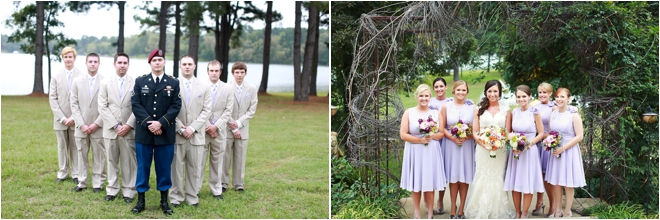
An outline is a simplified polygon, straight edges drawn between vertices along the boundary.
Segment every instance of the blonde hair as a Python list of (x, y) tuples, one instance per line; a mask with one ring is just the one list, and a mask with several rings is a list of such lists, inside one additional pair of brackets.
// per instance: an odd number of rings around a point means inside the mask
[(62, 57), (66, 54), (70, 52), (73, 52), (73, 55), (75, 59), (77, 56), (77, 51), (72, 47), (68, 46), (64, 48), (63, 48), (61, 53), (61, 57)]
[(207, 72), (210, 68), (210, 66), (215, 65), (219, 66), (222, 71), (222, 68), (223, 70), (222, 65), (219, 61), (215, 60), (213, 60), (209, 62), (207, 66)]
[(552, 85), (546, 82), (544, 82), (539, 85), (537, 90), (543, 90), (551, 94), (553, 93), (553, 89)]
[(464, 85), (466, 86), (467, 92), (468, 94), (469, 92), (469, 88), (467, 83), (463, 80), (458, 80), (453, 83), (452, 94), (454, 94), (455, 89), (459, 86)]
[(565, 88), (561, 87), (563, 88), (558, 88), (555, 94), (555, 98), (560, 92), (565, 92), (568, 98), (572, 97), (571, 96), (570, 91), (566, 88)]
[(414, 96), (417, 97), (425, 90), (429, 90), (430, 93), (430, 87), (428, 85), (424, 84), (420, 84), (417, 88), (414, 93)]

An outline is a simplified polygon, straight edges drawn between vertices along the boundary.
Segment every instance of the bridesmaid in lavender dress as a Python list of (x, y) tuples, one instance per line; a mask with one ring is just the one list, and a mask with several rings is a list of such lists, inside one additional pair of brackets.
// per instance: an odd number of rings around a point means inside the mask
[[(567, 104), (570, 100), (570, 91), (565, 88), (559, 88), (556, 92), (555, 101), (558, 109), (551, 112), (548, 131), (558, 131), (561, 135), (561, 145), (551, 153), (554, 155), (550, 157), (548, 162), (545, 179), (553, 186), (554, 197), (557, 208), (554, 214), (548, 217), (561, 216), (567, 213), (567, 218), (572, 216), (571, 208), (574, 198), (574, 188), (586, 186), (582, 157), (578, 143), (583, 140), (583, 126), (581, 118), (576, 108), (569, 108)], [(561, 209), (562, 195), (562, 185), (566, 193), (566, 204), (563, 212), (557, 212)], [(557, 158), (560, 154), (562, 157)]]
[(444, 137), (443, 128), (440, 126), (438, 132), (433, 135), (421, 135), (418, 121), (419, 119), (426, 120), (429, 116), (440, 125), (444, 119), (440, 117), (440, 111), (429, 109), (429, 102), (431, 98), (430, 88), (426, 85), (422, 83), (416, 90), (414, 94), (418, 102), (417, 106), (410, 108), (405, 111), (401, 120), (400, 135), (401, 139), (405, 141), (400, 187), (412, 192), (414, 208), (414, 218), (420, 218), (420, 202), (423, 191), (427, 212), (427, 217), (432, 219), (433, 213), (433, 208), (434, 192), (437, 190), (444, 190), (446, 183), (443, 160), (442, 154), (440, 150), (440, 142), (436, 141)]
[[(553, 89), (552, 85), (546, 82), (542, 82), (538, 87), (538, 99), (541, 103), (534, 106), (538, 111), (541, 116), (543, 124), (544, 130), (544, 134), (548, 134), (548, 120), (552, 111), (556, 109), (554, 101), (549, 101), (553, 93)], [(537, 146), (539, 150), (540, 161), (541, 163), (542, 174), (544, 181), (544, 187), (548, 197), (549, 203), (549, 211), (546, 216), (553, 214), (555, 209), (554, 199), (554, 195), (551, 190), (552, 190), (552, 186), (545, 180), (545, 176), (548, 160), (551, 155), (551, 151), (546, 151), (543, 147), (542, 142), (538, 142)], [(537, 200), (535, 208), (532, 212), (532, 215), (537, 216), (542, 214), (544, 210), (545, 206), (543, 203), (543, 192), (539, 192), (537, 195)]]
[[(441, 77), (437, 77), (433, 83), (433, 89), (436, 95), (436, 97), (432, 99), (429, 104), (430, 109), (441, 111), (440, 110), (445, 103), (453, 101), (453, 98), (447, 97), (445, 92), (447, 88), (445, 79)], [(440, 215), (445, 213), (444, 210), (443, 200), (445, 192), (443, 189), (439, 193), (438, 202), (437, 200), (438, 205), (437, 209), (433, 211), (435, 215)], [(439, 140), (441, 148), (442, 156), (446, 154), (444, 144), (445, 139)]]
[[(504, 185), (504, 191), (513, 191), (512, 193), (516, 214), (515, 218), (527, 218), (530, 205), (533, 197), (533, 193), (544, 192), (544, 189), (538, 150), (536, 143), (540, 142), (544, 137), (542, 120), (537, 109), (529, 106), (529, 101), (531, 97), (531, 89), (525, 85), (521, 85), (516, 88), (515, 95), (517, 104), (521, 107), (512, 110), (512, 120), (506, 125), (508, 132), (521, 133), (528, 138), (529, 143), (519, 155), (519, 159), (514, 158), (515, 153), (511, 150), (509, 153)], [(524, 194), (523, 206), (521, 211), (521, 194)]]
[[(451, 133), (451, 127), (460, 120), (467, 126), (472, 126), (475, 108), (474, 103), (470, 100), (465, 100), (469, 91), (467, 83), (462, 80), (454, 82), (452, 93), (456, 96), (454, 100), (442, 106), (441, 113), (447, 122), (440, 126), (445, 127), (444, 150), (445, 174), (449, 183), (451, 206), (450, 219), (457, 218), (463, 218), (466, 198), (469, 185), (472, 181), (474, 176), (474, 159), (475, 143), (472, 135), (467, 135), (467, 138), (460, 138), (454, 137)], [(456, 210), (456, 201), (458, 192), (460, 195), (460, 209)]]

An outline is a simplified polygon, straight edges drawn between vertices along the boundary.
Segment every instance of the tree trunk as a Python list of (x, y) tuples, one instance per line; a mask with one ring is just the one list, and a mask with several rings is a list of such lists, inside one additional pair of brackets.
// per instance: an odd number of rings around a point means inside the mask
[(159, 47), (158, 49), (162, 50), (165, 55), (166, 52), (166, 43), (167, 23), (168, 23), (167, 14), (170, 2), (165, 1), (161, 1), (161, 5), (159, 17), (160, 32), (159, 39)]
[(320, 17), (320, 13), (316, 13), (316, 15), (311, 15), (310, 13), (310, 16), (315, 16), (316, 18), (316, 27), (315, 41), (317, 42), (314, 46), (313, 58), (311, 70), (310, 92), (309, 96), (317, 96), (317, 83), (316, 85), (317, 77), (318, 61), (319, 39)]
[(308, 23), (307, 36), (303, 61), (303, 66), (301, 86), (301, 101), (307, 102), (310, 90), (311, 73), (312, 63), (313, 63), (314, 45), (317, 44), (315, 37), (318, 27), (316, 27), (318, 18), (318, 7), (313, 3), (311, 3), (308, 9), (309, 18)]
[(453, 81), (455, 82), (459, 80), (459, 60), (460, 59), (456, 58), (453, 63), (454, 70), (454, 74)]
[(37, 1), (36, 5), (37, 15), (37, 20), (35, 36), (36, 45), (35, 46), (35, 76), (32, 93), (44, 93), (43, 86), (43, 66), (44, 36), (43, 38), (44, 30), (44, 6), (45, 2), (41, 1)]
[(181, 11), (180, 4), (181, 6), (181, 1), (176, 1), (175, 4), (175, 34), (174, 45), (173, 66), (173, 76), (178, 79), (179, 73), (179, 67), (180, 49), (181, 27)]
[(117, 42), (117, 53), (123, 53), (124, 51), (124, 25), (125, 19), (124, 21), (125, 13), (125, 7), (126, 1), (120, 1), (118, 2), (119, 14), (119, 32)]
[[(188, 54), (194, 58), (196, 66), (198, 62), (199, 40), (199, 24), (201, 16), (202, 15), (193, 16), (193, 19), (190, 21), (189, 26), (189, 49)], [(196, 2), (188, 2), (185, 4), (200, 4), (202, 3)], [(197, 70), (200, 68), (195, 68), (195, 76), (197, 76)], [(197, 7), (201, 7), (201, 4), (200, 6)]]
[[(220, 15), (219, 15), (215, 17), (215, 28), (214, 32), (215, 38), (215, 45), (214, 49), (215, 59), (222, 63), (221, 54), (222, 35), (220, 29)], [(224, 71), (227, 67), (223, 65), (223, 66), (219, 80), (220, 80), (226, 83), (227, 81), (227, 76), (228, 75), (224, 74), (224, 79), (223, 76)]]
[(267, 93), (267, 89), (269, 73), (270, 53), (271, 38), (272, 14), (272, 9), (273, 1), (267, 1), (266, 23), (264, 34), (263, 60), (262, 64), (263, 66), (261, 83), (258, 92), (261, 93)]
[(489, 73), (490, 71), (490, 65), (491, 53), (492, 52), (488, 51), (487, 56), (488, 57), (487, 60), (487, 71), (485, 72)]
[[(50, 33), (49, 30), (50, 25), (44, 25), (44, 47), (45, 47), (48, 66), (48, 82), (49, 82), (48, 86), (50, 89), (51, 72), (51, 61), (50, 57), (51, 53), (48, 40), (49, 39), (48, 34)], [(53, 10), (52, 7), (49, 7), (47, 17), (45, 17), (45, 22), (48, 23), (51, 19), (51, 15), (54, 13), (50, 10)], [(50, 5), (53, 2), (49, 2)]]
[(300, 51), (301, 29), (301, 23), (302, 11), (301, 13), (302, 1), (296, 1), (295, 6), (295, 16), (294, 39), (293, 60), (294, 66), (293, 64), (294, 70), (294, 101), (301, 101), (301, 97), (302, 95), (301, 90), (302, 78), (302, 74), (300, 68), (301, 61), (300, 58)]

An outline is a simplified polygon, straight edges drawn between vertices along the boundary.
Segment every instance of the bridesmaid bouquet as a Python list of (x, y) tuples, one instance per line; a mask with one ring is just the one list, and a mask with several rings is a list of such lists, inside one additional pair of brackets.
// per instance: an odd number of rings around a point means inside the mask
[(479, 140), (478, 140), (481, 144), (485, 146), (486, 149), (490, 150), (490, 158), (496, 158), (496, 151), (502, 148), (505, 143), (507, 135), (503, 129), (497, 126), (491, 126), (489, 127), (483, 127), (478, 134)]
[[(559, 147), (561, 142), (561, 135), (556, 131), (550, 131), (548, 136), (544, 139), (542, 143), (545, 148), (545, 150), (551, 150), (555, 149)], [(558, 158), (562, 157), (561, 156), (561, 154), (559, 154), (555, 156)]]
[[(472, 134), (472, 130), (469, 125), (469, 123), (464, 123), (460, 118), (455, 124), (450, 127), (451, 134), (455, 137), (460, 138), (467, 138), (469, 134), (470, 135)], [(459, 145), (457, 146), (462, 147), (462, 143), (461, 145)]]
[[(429, 136), (434, 134), (437, 132), (438, 132), (437, 124), (436, 120), (435, 122), (430, 114), (429, 117), (425, 120), (421, 118), (417, 121), (419, 122), (420, 133), (426, 136)], [(428, 143), (426, 143), (425, 146), (428, 146)]]
[(519, 160), (519, 155), (525, 148), (529, 143), (527, 137), (523, 135), (525, 134), (519, 133), (509, 133), (508, 138), (507, 145), (507, 149), (511, 151), (513, 151), (514, 157), (517, 160)]

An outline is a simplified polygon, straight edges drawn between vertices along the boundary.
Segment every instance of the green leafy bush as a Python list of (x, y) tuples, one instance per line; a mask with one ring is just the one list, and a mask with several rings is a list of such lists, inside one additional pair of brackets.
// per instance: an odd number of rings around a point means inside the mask
[(586, 215), (595, 216), (601, 219), (658, 219), (658, 214), (652, 214), (648, 216), (645, 215), (642, 205), (638, 204), (631, 204), (627, 202), (618, 204), (610, 205), (603, 203), (588, 208), (581, 214)]

